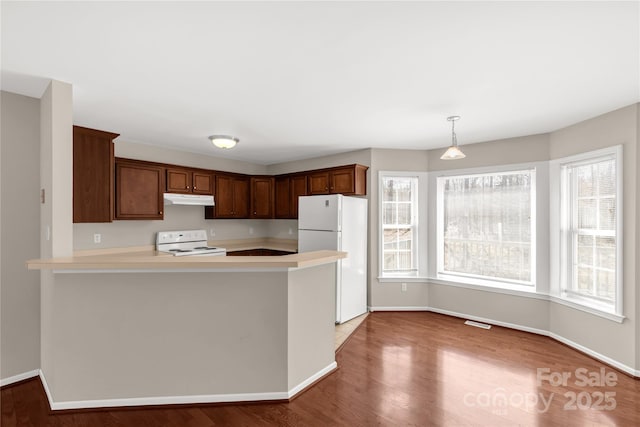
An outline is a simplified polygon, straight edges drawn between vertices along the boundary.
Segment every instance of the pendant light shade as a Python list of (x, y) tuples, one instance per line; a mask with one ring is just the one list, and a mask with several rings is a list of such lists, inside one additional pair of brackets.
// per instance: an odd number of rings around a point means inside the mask
[(224, 149), (230, 149), (234, 147), (239, 141), (239, 139), (231, 136), (223, 135), (213, 135), (208, 137), (214, 146)]
[(457, 144), (457, 137), (455, 131), (455, 121), (459, 120), (461, 116), (451, 116), (446, 119), (452, 122), (452, 144), (439, 159), (446, 160), (450, 160), (461, 159), (466, 157), (464, 153), (460, 149)]

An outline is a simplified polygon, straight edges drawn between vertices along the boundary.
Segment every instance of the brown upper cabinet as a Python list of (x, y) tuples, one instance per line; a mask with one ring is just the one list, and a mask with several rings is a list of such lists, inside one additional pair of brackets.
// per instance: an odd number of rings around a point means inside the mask
[(115, 219), (138, 220), (163, 220), (163, 208), (164, 204), (163, 195), (165, 187), (165, 168), (152, 163), (140, 161), (121, 159), (116, 159), (116, 174), (115, 178), (116, 188)]
[(119, 134), (86, 128), (78, 126), (73, 126), (73, 223), (82, 223), (112, 222), (113, 214), (114, 170), (114, 146), (113, 141)]
[(216, 190), (214, 207), (205, 206), (205, 219), (240, 218), (249, 218), (249, 199), (250, 195), (249, 188), (249, 176), (227, 174), (215, 174), (215, 186)]
[(204, 194), (207, 195), (213, 194), (213, 176), (210, 172), (179, 168), (168, 168), (166, 171), (166, 191), (172, 193)]
[(308, 172), (308, 195), (331, 194), (358, 195), (366, 195), (366, 172), (368, 168), (365, 166), (355, 164), (344, 166)]
[(262, 219), (273, 218), (274, 216), (274, 186), (275, 178), (268, 176), (264, 177), (250, 177), (250, 195), (251, 199), (250, 214), (250, 218)]
[(279, 176), (275, 178), (275, 218), (286, 219), (296, 219), (298, 216), (298, 197), (307, 194), (307, 175), (286, 175), (284, 176)]

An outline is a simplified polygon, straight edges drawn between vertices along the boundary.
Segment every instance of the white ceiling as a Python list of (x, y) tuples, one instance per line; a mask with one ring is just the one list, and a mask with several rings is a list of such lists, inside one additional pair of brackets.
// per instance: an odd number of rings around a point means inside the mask
[[(266, 164), (370, 147), (410, 149), (445, 147), (450, 141), (450, 126), (445, 117), (455, 114), (463, 117), (455, 126), (460, 144), (547, 132), (640, 101), (640, 2), (224, 2), (1, 2), (2, 90), (39, 97), (50, 78), (73, 84), (75, 124), (121, 133), (121, 139)], [(206, 136), (213, 134), (231, 134), (241, 139), (237, 148), (224, 152), (211, 146)]]

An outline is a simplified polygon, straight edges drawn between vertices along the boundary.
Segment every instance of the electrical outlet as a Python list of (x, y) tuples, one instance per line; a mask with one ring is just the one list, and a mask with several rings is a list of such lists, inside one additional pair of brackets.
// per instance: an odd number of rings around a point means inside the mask
[(401, 288), (402, 292), (406, 292), (407, 290), (407, 283), (401, 283)]
[(216, 234), (214, 228), (211, 228), (209, 231), (211, 237), (215, 237)]
[(288, 230), (288, 234), (291, 235), (293, 234), (293, 232), (292, 228), (289, 228)]
[(249, 227), (249, 234), (252, 235), (253, 235), (254, 231), (253, 227)]
[(94, 233), (94, 243), (97, 244), (101, 243), (101, 234), (96, 233), (95, 235)]

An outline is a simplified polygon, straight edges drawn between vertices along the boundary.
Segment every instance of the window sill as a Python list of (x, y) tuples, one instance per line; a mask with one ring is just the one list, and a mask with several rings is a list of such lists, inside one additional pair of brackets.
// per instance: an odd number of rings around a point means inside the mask
[(426, 283), (430, 280), (426, 277), (418, 276), (378, 276), (377, 279), (379, 283), (404, 283), (402, 282), (411, 283), (417, 282), (420, 283)]
[(575, 299), (566, 298), (555, 295), (549, 295), (550, 301), (575, 309), (581, 311), (594, 315), (619, 323), (623, 323), (625, 316), (610, 312), (599, 309), (598, 308), (583, 304)]

